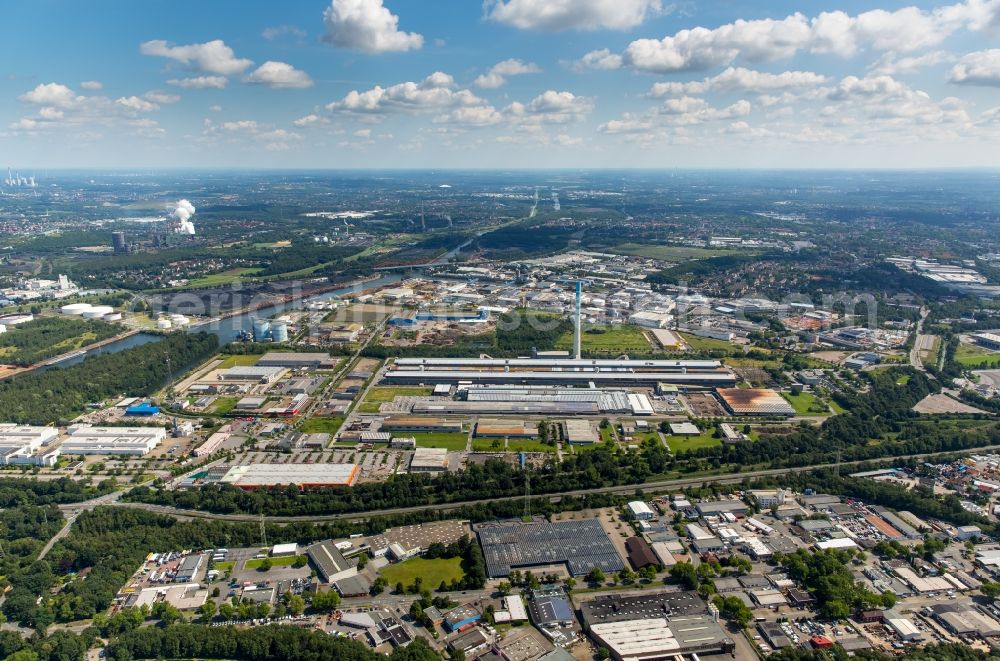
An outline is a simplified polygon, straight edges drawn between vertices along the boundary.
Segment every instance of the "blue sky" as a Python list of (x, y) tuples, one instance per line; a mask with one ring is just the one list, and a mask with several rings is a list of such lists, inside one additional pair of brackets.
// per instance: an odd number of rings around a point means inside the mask
[(6, 4), (1, 30), (6, 49), (0, 68), (0, 151), (12, 167), (234, 167), (933, 167), (1000, 166), (1000, 0), (918, 3), (881, 1), (804, 3), (745, 1), (671, 3), (666, 0), (334, 0), (192, 2), (187, 0), (133, 2), (32, 0)]

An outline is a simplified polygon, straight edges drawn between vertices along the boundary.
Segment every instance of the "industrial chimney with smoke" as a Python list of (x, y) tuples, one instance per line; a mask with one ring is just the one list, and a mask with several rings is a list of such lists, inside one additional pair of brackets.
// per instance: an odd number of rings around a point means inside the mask
[(182, 199), (176, 203), (174, 210), (168, 215), (177, 221), (172, 230), (176, 233), (191, 235), (195, 235), (195, 228), (193, 223), (190, 219), (196, 213), (196, 208), (186, 199)]

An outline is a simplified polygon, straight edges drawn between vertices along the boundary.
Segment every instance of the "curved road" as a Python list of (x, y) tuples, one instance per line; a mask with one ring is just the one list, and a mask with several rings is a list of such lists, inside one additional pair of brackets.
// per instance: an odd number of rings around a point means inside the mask
[[(825, 463), (820, 465), (750, 471), (741, 473), (719, 474), (642, 483), (583, 489), (551, 494), (538, 494), (537, 498), (555, 498), (563, 496), (577, 496), (608, 493), (612, 494), (631, 493), (638, 489), (647, 491), (668, 490), (710, 483), (737, 483), (746, 479), (812, 471), (817, 469), (837, 467), (837, 463)], [(520, 500), (524, 496), (518, 495), (440, 504), (433, 504), (349, 513), (293, 516), (265, 516), (263, 521), (276, 524), (297, 523), (316, 523), (334, 521), (365, 521), (373, 517), (388, 516), (432, 510), (447, 511), (455, 510), (465, 506), (503, 501)], [(249, 514), (233, 514), (215, 513), (142, 503), (130, 503), (97, 499), (102, 502), (89, 501), (63, 507), (64, 511), (77, 513), (103, 504), (140, 509), (181, 519), (205, 519), (244, 522), (259, 522), (262, 517)], [(943, 455), (961, 454), (955, 450), (907, 455), (883, 459), (842, 462), (838, 466), (846, 467), (867, 463), (902, 461), (908, 459), (923, 459)], [(974, 448), (968, 451), (1000, 450), (1000, 444)]]

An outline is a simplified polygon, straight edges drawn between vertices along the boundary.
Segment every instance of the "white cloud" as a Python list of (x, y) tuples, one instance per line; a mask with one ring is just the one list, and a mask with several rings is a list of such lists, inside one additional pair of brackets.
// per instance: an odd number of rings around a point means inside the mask
[(209, 110), (213, 112), (220, 112), (224, 109), (221, 105), (215, 104), (216, 105), (209, 106)]
[(371, 53), (400, 52), (421, 48), (423, 44), (423, 35), (398, 30), (398, 16), (393, 14), (384, 6), (382, 0), (332, 0), (331, 5), (324, 11), (324, 20), (327, 30), (324, 40), (338, 47), (356, 49)]
[(137, 129), (146, 130), (138, 135), (153, 135), (149, 129), (156, 128), (155, 134), (163, 131), (144, 121), (138, 121), (137, 114), (158, 111), (161, 102), (173, 102), (173, 96), (154, 91), (148, 92), (142, 96), (132, 95), (112, 99), (101, 95), (78, 95), (66, 85), (54, 82), (39, 85), (17, 97), (21, 102), (37, 106), (37, 113), (16, 123), (15, 130), (34, 132), (67, 127), (76, 128), (87, 126), (121, 127), (131, 129), (134, 135)]
[(122, 107), (135, 112), (150, 112), (159, 108), (157, 104), (151, 102), (136, 96), (118, 98), (115, 102)]
[(180, 63), (192, 69), (212, 74), (229, 75), (241, 73), (252, 64), (252, 60), (235, 57), (234, 51), (221, 40), (216, 39), (205, 43), (175, 46), (163, 40), (154, 40), (145, 42), (140, 45), (140, 54), (167, 58)]
[(620, 54), (612, 53), (609, 49), (605, 48), (586, 53), (580, 60), (573, 64), (573, 68), (580, 69), (609, 70), (620, 69), (624, 63), (623, 57)]
[(320, 122), (322, 118), (316, 114), (309, 114), (293, 121), (293, 124), (298, 127), (304, 127), (312, 125)]
[[(657, 39), (645, 38), (632, 41), (621, 54), (621, 65), (648, 72), (669, 73), (704, 70), (730, 64), (739, 58), (754, 62), (784, 59), (803, 51), (849, 57), (864, 49), (869, 49), (897, 54), (924, 50), (936, 46), (958, 29), (981, 30), (1000, 21), (1000, 0), (968, 0), (963, 3), (926, 10), (915, 7), (905, 7), (894, 11), (872, 10), (852, 16), (840, 11), (824, 12), (810, 19), (799, 12), (780, 19), (742, 19), (714, 28), (696, 27)], [(613, 53), (604, 49), (588, 53), (578, 62), (581, 67), (603, 64), (605, 68), (612, 68), (616, 61)]]
[(805, 89), (817, 87), (828, 80), (825, 76), (817, 73), (805, 71), (786, 71), (779, 74), (767, 73), (744, 68), (729, 67), (718, 75), (698, 81), (678, 82), (660, 82), (653, 85), (649, 95), (654, 98), (661, 98), (705, 93), (710, 90), (728, 92), (732, 91), (758, 93), (767, 93), (799, 89)]
[(485, 127), (498, 125), (504, 122), (504, 116), (492, 106), (478, 106), (457, 108), (446, 115), (434, 119), (435, 123), (453, 125), (461, 127)]
[(252, 84), (262, 84), (278, 89), (296, 89), (312, 87), (313, 82), (309, 75), (287, 63), (275, 61), (266, 61), (254, 71), (244, 78), (244, 82)]
[(276, 40), (288, 36), (298, 39), (303, 39), (308, 35), (305, 31), (297, 27), (288, 25), (282, 25), (265, 28), (261, 34), (264, 38), (270, 41)]
[(624, 30), (640, 25), (648, 16), (660, 13), (663, 9), (661, 0), (487, 0), (484, 7), (488, 19), (521, 29), (556, 31), (575, 29), (590, 30), (601, 29)]
[(548, 90), (537, 96), (526, 104), (514, 102), (505, 109), (505, 113), (514, 121), (524, 126), (543, 124), (560, 124), (578, 121), (591, 112), (594, 106), (592, 99), (576, 95), (568, 91), (560, 91)]
[(145, 93), (144, 98), (155, 103), (162, 104), (170, 104), (178, 102), (181, 98), (180, 95), (176, 94), (158, 91), (155, 90)]
[(230, 121), (224, 122), (220, 125), (223, 130), (228, 131), (248, 131), (253, 132), (257, 130), (258, 126), (257, 122), (254, 120), (240, 120), (236, 121)]
[(989, 86), (1000, 86), (1000, 49), (991, 49), (970, 53), (962, 57), (950, 72), (949, 81), (955, 84)]
[(226, 87), (228, 80), (222, 76), (200, 76), (178, 79), (171, 79), (167, 81), (168, 84), (183, 88), (198, 89), (222, 89)]
[(91, 80), (80, 82), (80, 89), (95, 91), (103, 89), (103, 84), (99, 81)]
[(475, 80), (475, 84), (480, 88), (489, 89), (497, 88), (506, 84), (508, 77), (512, 76), (537, 73), (541, 72), (540, 67), (533, 63), (526, 63), (518, 59), (511, 58), (500, 62), (495, 65), (485, 74), (481, 75)]
[(354, 131), (353, 135), (358, 138), (369, 139), (372, 133), (371, 129), (360, 129), (355, 131)]
[(945, 51), (937, 50), (917, 56), (900, 57), (894, 52), (886, 53), (868, 68), (869, 74), (894, 76), (912, 74), (924, 68), (947, 62), (955, 61), (955, 56)]
[(340, 100), (327, 104), (327, 110), (338, 112), (381, 115), (397, 112), (418, 112), (464, 106), (479, 106), (486, 105), (485, 101), (469, 90), (455, 89), (454, 79), (449, 75), (442, 72), (435, 72), (420, 82), (404, 82), (384, 88), (380, 86), (361, 92), (353, 90)]
[(46, 84), (40, 84), (33, 89), (23, 94), (18, 97), (20, 101), (39, 105), (43, 105), (59, 107), (69, 107), (74, 105), (83, 98), (76, 95), (71, 89), (64, 85), (57, 83), (50, 83)]
[(39, 111), (39, 118), (50, 121), (57, 121), (63, 119), (65, 116), (65, 112), (55, 108), (46, 106), (41, 108)]

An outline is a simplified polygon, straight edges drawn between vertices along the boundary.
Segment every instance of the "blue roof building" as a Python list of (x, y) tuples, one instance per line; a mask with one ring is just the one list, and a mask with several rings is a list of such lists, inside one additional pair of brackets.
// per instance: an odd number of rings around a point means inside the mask
[(151, 416), (160, 413), (160, 408), (152, 405), (147, 402), (145, 403), (139, 404), (128, 407), (125, 412), (125, 415), (130, 416)]

